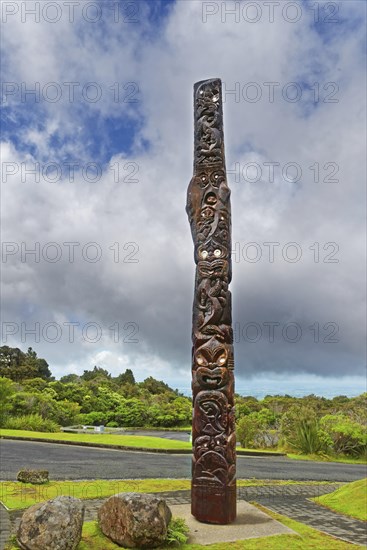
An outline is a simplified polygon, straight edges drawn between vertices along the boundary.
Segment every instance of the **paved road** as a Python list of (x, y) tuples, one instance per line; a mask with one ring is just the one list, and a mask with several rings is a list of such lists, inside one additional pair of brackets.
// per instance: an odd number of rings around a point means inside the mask
[[(14, 480), (18, 470), (25, 467), (49, 469), (51, 479), (93, 479), (165, 478), (183, 478), (191, 476), (191, 459), (189, 455), (178, 455), (132, 452), (44, 443), (1, 440), (0, 447), (0, 476), (2, 480)], [(367, 477), (367, 466), (338, 463), (329, 463), (305, 461), (296, 461), (283, 457), (242, 457), (238, 457), (237, 471), (240, 478), (277, 479), (341, 481), (346, 482)]]

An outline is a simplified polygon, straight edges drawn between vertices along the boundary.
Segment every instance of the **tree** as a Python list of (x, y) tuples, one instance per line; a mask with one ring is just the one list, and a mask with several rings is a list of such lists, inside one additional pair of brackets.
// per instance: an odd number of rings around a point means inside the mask
[(79, 375), (75, 374), (72, 373), (72, 374), (65, 375), (60, 378), (60, 382), (64, 384), (71, 383), (79, 383), (81, 382), (81, 378)]
[(25, 364), (26, 355), (18, 348), (11, 348), (8, 346), (2, 346), (0, 349), (0, 375), (8, 378), (14, 381), (20, 381), (29, 378), (33, 378), (37, 375), (37, 371), (34, 365)]
[(348, 409), (348, 415), (350, 418), (358, 423), (363, 425), (367, 427), (367, 392), (362, 394), (349, 400), (349, 403), (347, 407), (345, 406), (343, 410), (346, 413)]
[(291, 406), (297, 402), (297, 398), (295, 398), (288, 396), (282, 396), (278, 395), (272, 396), (266, 395), (262, 402), (264, 407), (268, 408), (270, 410), (275, 414), (280, 415), (287, 411)]
[(253, 448), (262, 448), (276, 445), (278, 438), (278, 433), (275, 426), (276, 418), (273, 412), (268, 409), (264, 408), (260, 411), (251, 413), (240, 418), (237, 424), (237, 435), (242, 447)]
[(8, 346), (2, 346), (0, 349), (0, 375), (5, 376), (15, 381), (22, 381), (24, 380), (38, 377), (47, 380), (51, 379), (52, 375), (47, 362), (43, 358), (38, 358), (36, 352), (30, 347), (26, 353), (22, 352), (19, 348), (11, 348)]
[(11, 409), (11, 398), (15, 392), (15, 385), (13, 381), (9, 379), (4, 377), (0, 377), (0, 404), (1, 402), (0, 411), (0, 427), (3, 427), (5, 423)]
[(143, 382), (139, 384), (141, 388), (148, 390), (150, 394), (160, 394), (166, 392), (168, 389), (170, 392), (174, 392), (173, 391), (167, 384), (162, 381), (158, 381), (151, 376), (147, 378), (143, 381)]
[(147, 420), (148, 414), (146, 405), (138, 399), (133, 398), (124, 400), (118, 407), (115, 412), (114, 419), (118, 424), (119, 426), (134, 427), (141, 427), (145, 425)]
[(25, 364), (29, 364), (30, 366), (34, 366), (37, 372), (37, 376), (46, 380), (52, 379), (52, 374), (50, 370), (49, 371), (49, 366), (45, 359), (37, 357), (37, 353), (30, 347), (29, 347), (25, 357)]
[(238, 394), (235, 395), (236, 417), (238, 419), (253, 412), (257, 412), (261, 409), (261, 405), (259, 401), (255, 397), (249, 396), (239, 396)]
[(124, 373), (122, 373), (115, 378), (115, 382), (119, 385), (124, 385), (126, 384), (135, 385), (135, 380), (133, 372), (131, 369), (126, 369)]
[(42, 378), (38, 377), (36, 378), (29, 379), (22, 381), (22, 385), (26, 392), (27, 391), (32, 391), (30, 392), (38, 391), (42, 391), (46, 389), (48, 385), (48, 382)]
[(344, 453), (357, 456), (366, 453), (367, 449), (367, 435), (365, 426), (351, 419), (345, 415), (340, 413), (335, 415), (326, 415), (320, 419), (320, 429), (319, 434), (325, 445), (331, 450), (338, 454)]
[(66, 400), (77, 403), (82, 405), (85, 399), (86, 395), (89, 395), (89, 390), (86, 384), (80, 383), (63, 383), (60, 381), (56, 381), (54, 382), (49, 382), (47, 390), (48, 392), (52, 391), (56, 394), (54, 398), (57, 400)]
[(177, 397), (171, 401), (163, 402), (160, 400), (154, 403), (149, 407), (148, 412), (149, 417), (148, 420), (149, 425), (153, 426), (170, 427), (182, 425), (187, 425), (191, 424), (192, 410), (191, 400), (185, 397)]
[(94, 366), (93, 370), (89, 371), (88, 370), (84, 370), (84, 374), (80, 377), (85, 381), (89, 381), (93, 380), (98, 377), (110, 380), (111, 379), (111, 375), (107, 370), (100, 367)]

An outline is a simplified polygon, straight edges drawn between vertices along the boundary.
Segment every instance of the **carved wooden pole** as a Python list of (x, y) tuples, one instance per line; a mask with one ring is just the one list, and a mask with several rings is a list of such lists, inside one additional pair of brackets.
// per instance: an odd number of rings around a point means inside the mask
[(196, 274), (193, 310), (192, 353), (193, 425), (192, 439), (193, 443), (192, 484), (192, 513), (198, 521), (220, 524), (228, 524), (236, 518), (236, 460), (235, 449), (234, 378), (233, 337), (231, 311), (231, 294), (228, 288), (231, 278), (231, 226), (230, 193), (226, 180), (224, 146), (221, 79), (210, 79), (194, 84), (194, 112), (195, 134), (194, 173), (188, 189), (186, 210), (189, 218), (195, 249)]

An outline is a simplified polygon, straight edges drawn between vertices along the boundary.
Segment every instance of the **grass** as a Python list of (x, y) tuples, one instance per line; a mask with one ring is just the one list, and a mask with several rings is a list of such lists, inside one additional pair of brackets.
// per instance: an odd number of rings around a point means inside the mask
[[(124, 435), (109, 433), (102, 434), (96, 433), (41, 432), (21, 430), (0, 429), (0, 436), (21, 438), (28, 439), (41, 439), (51, 441), (59, 441), (75, 443), (86, 443), (96, 445), (108, 445), (146, 449), (180, 451), (183, 450), (191, 451), (192, 447), (192, 442), (186, 441), (172, 440), (158, 437), (133, 435)], [(265, 454), (275, 451), (268, 451), (264, 450), (239, 448), (239, 450), (249, 452), (260, 452)]]
[[(26, 508), (40, 502), (62, 495), (85, 499), (105, 498), (120, 492), (138, 492), (143, 493), (173, 491), (190, 489), (191, 483), (190, 479), (145, 479), (143, 480), (101, 480), (79, 481), (53, 481), (43, 485), (36, 485), (6, 481), (0, 482), (0, 499), (8, 509), (13, 510)], [(237, 483), (238, 487), (272, 486), (290, 485), (303, 483), (286, 480), (272, 480), (238, 479)], [(326, 482), (302, 482), (306, 484), (321, 485)]]
[[(132, 431), (136, 432), (143, 431), (171, 432), (185, 432), (190, 434), (192, 430), (191, 426), (169, 427), (153, 427), (149, 426), (137, 427), (128, 427), (124, 426), (120, 427), (113, 427), (106, 425), (104, 427), (104, 433), (114, 433), (117, 431)], [(81, 430), (83, 425), (79, 424), (71, 427), (65, 427), (61, 428), (61, 432), (72, 433), (75, 428), (76, 429)], [(94, 433), (94, 426), (87, 426), (87, 433)]]
[(114, 494), (121, 492), (138, 492), (143, 493), (168, 491), (185, 490), (190, 488), (190, 480), (180, 479), (145, 479), (143, 480), (101, 480), (79, 481), (58, 481), (50, 482), (44, 485), (35, 485), (16, 482), (0, 482), (0, 500), (4, 503), (6, 507), (13, 510), (26, 508), (36, 503), (44, 501), (62, 495), (85, 499), (102, 498), (106, 498)]
[(186, 432), (191, 433), (192, 429), (192, 427), (191, 426), (169, 427), (159, 427), (145, 426), (143, 427), (125, 427), (122, 429), (129, 431), (165, 431), (182, 432)]
[[(345, 542), (320, 532), (310, 527), (257, 505), (257, 507), (265, 512), (272, 517), (295, 531), (298, 536), (294, 535), (280, 535), (229, 542), (225, 543), (225, 548), (232, 550), (270, 550), (302, 550), (347, 550), (362, 546)], [(85, 522), (83, 528), (82, 539), (76, 550), (117, 550), (121, 548), (104, 536), (98, 526), (97, 522)], [(186, 544), (179, 547), (182, 550), (224, 550), (223, 542), (210, 545)], [(19, 547), (15, 544), (10, 544), (6, 550), (18, 550)], [(165, 546), (160, 548), (173, 548)]]
[(112, 445), (139, 448), (152, 449), (162, 449), (173, 450), (192, 449), (191, 443), (183, 441), (165, 439), (157, 437), (128, 435), (94, 434), (86, 434), (62, 433), (37, 432), (22, 430), (14, 430), (0, 429), (0, 436), (16, 437), (28, 439), (43, 439), (79, 443), (92, 443), (96, 445)]
[[(51, 441), (58, 441), (74, 443), (74, 444), (83, 443), (91, 444), (95, 446), (109, 445), (119, 447), (127, 447), (139, 449), (157, 450), (164, 451), (180, 451), (184, 450), (189, 451), (192, 449), (192, 443), (188, 441), (171, 440), (158, 437), (133, 435), (102, 434), (94, 433), (70, 433), (58, 432), (54, 433), (48, 432), (39, 432), (23, 430), (16, 430), (0, 429), (0, 436), (21, 438), (28, 439), (41, 439)], [(311, 455), (287, 453), (287, 457), (292, 459), (301, 460), (348, 463), (355, 464), (367, 464), (367, 459), (364, 457), (359, 458), (339, 457), (315, 454)], [(238, 450), (249, 452), (260, 452), (264, 454), (278, 452), (273, 450), (255, 449), (250, 449), (239, 447)]]
[[(208, 545), (190, 544), (186, 544), (179, 547), (182, 550), (197, 550), (201, 549), (216, 550), (223, 550), (224, 547), (233, 550), (257, 550), (261, 547), (261, 550), (291, 550), (345, 550), (357, 546), (345, 542), (336, 540), (332, 537), (323, 534), (309, 527), (264, 509), (271, 516), (294, 530), (300, 536), (290, 535), (281, 535), (251, 539), (233, 542), (220, 543)], [(108, 540), (101, 532), (96, 522), (89, 522), (84, 524), (82, 539), (81, 543), (78, 545), (77, 550), (116, 550), (120, 547)], [(172, 548), (169, 545), (161, 548)]]
[(327, 494), (313, 499), (317, 504), (320, 504), (334, 511), (362, 520), (367, 521), (367, 478), (344, 485), (332, 493)]
[(303, 460), (325, 462), (337, 462), (341, 463), (362, 464), (366, 464), (367, 460), (366, 457), (355, 458), (344, 456), (333, 456), (322, 454), (308, 454), (310, 455), (303, 454), (287, 453), (287, 457), (296, 460)]

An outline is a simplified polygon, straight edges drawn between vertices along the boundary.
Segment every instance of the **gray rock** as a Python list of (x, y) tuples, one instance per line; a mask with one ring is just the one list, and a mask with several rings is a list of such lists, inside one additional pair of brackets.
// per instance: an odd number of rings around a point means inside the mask
[(152, 495), (135, 493), (120, 493), (109, 498), (103, 503), (98, 512), (98, 517), (99, 525), (102, 531), (106, 536), (119, 545), (130, 548), (154, 548), (160, 545), (166, 537), (168, 524), (172, 516), (171, 512), (164, 499)]
[(47, 470), (27, 469), (21, 469), (17, 475), (17, 479), (19, 482), (37, 484), (43, 484), (49, 482), (49, 473)]
[(24, 550), (75, 550), (80, 542), (84, 516), (84, 511), (85, 507), (81, 500), (71, 497), (61, 496), (54, 499), (43, 502), (35, 505), (26, 510), (21, 519), (17, 534), (17, 540), (20, 546)]

